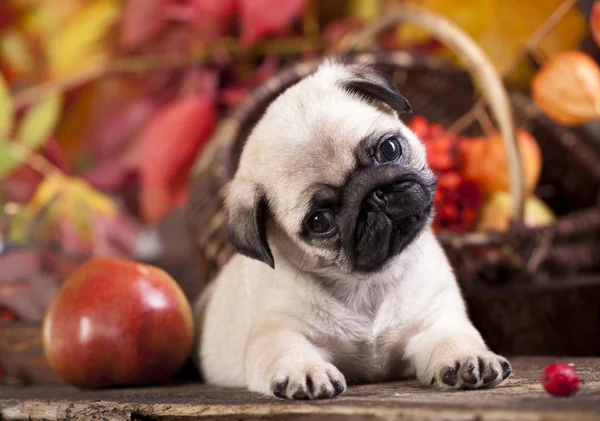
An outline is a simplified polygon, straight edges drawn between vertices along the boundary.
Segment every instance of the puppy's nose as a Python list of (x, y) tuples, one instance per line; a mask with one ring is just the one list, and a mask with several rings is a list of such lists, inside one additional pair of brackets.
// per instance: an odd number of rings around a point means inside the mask
[(369, 198), (372, 203), (380, 207), (380, 208), (384, 208), (386, 206), (385, 193), (380, 189), (374, 189), (376, 190), (372, 191)]

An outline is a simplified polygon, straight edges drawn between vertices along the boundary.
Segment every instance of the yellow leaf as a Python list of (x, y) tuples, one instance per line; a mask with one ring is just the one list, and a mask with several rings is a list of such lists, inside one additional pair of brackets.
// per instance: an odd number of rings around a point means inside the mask
[(8, 228), (7, 237), (11, 244), (21, 245), (26, 244), (29, 240), (31, 235), (32, 227), (35, 221), (35, 216), (27, 207), (21, 207), (10, 219)]
[(75, 221), (90, 214), (95, 213), (110, 218), (115, 218), (118, 214), (118, 208), (112, 199), (96, 189), (83, 179), (78, 177), (69, 177), (59, 172), (47, 176), (39, 185), (34, 195), (27, 206), (30, 211), (36, 214), (55, 201), (52, 207), (54, 217), (66, 217)]
[(9, 72), (21, 75), (26, 74), (31, 74), (35, 69), (35, 60), (28, 44), (22, 32), (21, 32), (16, 29), (8, 29), (0, 34), (0, 59), (3, 66), (8, 69)]
[(84, 205), (86, 207), (92, 212), (111, 218), (115, 218), (118, 213), (117, 207), (113, 201), (103, 193), (92, 187), (88, 182), (81, 178), (72, 178), (70, 185), (70, 194), (78, 204)]
[[(410, 0), (409, 2), (432, 10), (445, 16), (463, 29), (477, 41), (499, 72), (504, 73), (515, 57), (516, 53), (540, 25), (562, 4), (564, 0), (488, 0), (466, 1), (432, 0)], [(540, 42), (540, 48), (547, 56), (551, 57), (561, 52), (577, 48), (579, 42), (587, 32), (587, 22), (574, 7), (563, 18), (551, 32)], [(399, 30), (402, 41), (422, 41), (430, 37), (413, 26), (407, 25)], [(533, 73), (532, 69), (527, 69), (526, 73), (514, 73), (515, 78), (529, 78)]]
[(27, 10), (23, 17), (21, 25), (25, 30), (29, 34), (41, 37), (42, 40), (46, 40), (47, 38), (63, 28), (71, 18), (85, 6), (87, 2), (84, 0), (18, 0), (22, 4), (14, 6)]
[(60, 96), (56, 95), (51, 95), (31, 107), (25, 115), (19, 126), (17, 133), (17, 140), (28, 146), (32, 149), (35, 149), (47, 140), (54, 130), (57, 124), (60, 115), (62, 104), (62, 100)]
[(350, 0), (349, 4), (350, 10), (350, 16), (359, 19), (363, 20), (367, 20), (376, 18), (380, 15), (382, 8), (383, 4), (382, 0)]
[(9, 175), (18, 168), (25, 159), (26, 154), (21, 150), (17, 151), (13, 146), (13, 142), (5, 140), (0, 141), (0, 180)]
[(116, 21), (119, 16), (120, 4), (117, 0), (97, 0), (92, 2), (75, 15), (61, 28), (51, 35), (46, 46), (46, 51), (48, 58), (49, 69), (51, 77), (58, 78), (98, 63), (106, 58), (108, 53), (103, 41), (110, 28)]
[(13, 118), (14, 112), (12, 100), (7, 84), (0, 73), (0, 142), (4, 142), (8, 136), (11, 130), (13, 122)]
[(61, 191), (65, 190), (68, 179), (66, 176), (58, 172), (56, 172), (47, 176), (38, 186), (33, 196), (28, 203), (27, 207), (33, 214), (37, 214), (54, 200), (57, 198)]

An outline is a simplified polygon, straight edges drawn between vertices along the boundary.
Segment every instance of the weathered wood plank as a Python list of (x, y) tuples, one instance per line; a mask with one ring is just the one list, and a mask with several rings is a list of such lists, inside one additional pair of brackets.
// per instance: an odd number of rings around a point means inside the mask
[(44, 355), (41, 338), (41, 323), (11, 322), (0, 322), (0, 366), (4, 374), (3, 383), (28, 386), (33, 384), (48, 385), (61, 384), (60, 380), (54, 373)]
[(548, 421), (561, 420), (588, 421), (600, 419), (600, 359), (562, 359), (566, 362), (573, 362), (584, 383), (579, 393), (571, 398), (553, 398), (544, 392), (539, 382), (540, 373), (546, 365), (552, 362), (553, 358), (514, 358), (513, 362), (515, 373), (506, 384), (495, 389), (477, 391), (441, 392), (422, 387), (414, 381), (368, 385), (352, 387), (338, 399), (315, 402), (290, 402), (233, 389), (223, 389), (195, 383), (147, 388), (132, 388), (97, 390), (79, 390), (68, 386), (46, 387), (0, 387), (0, 417), (3, 421), (24, 420), (125, 420), (129, 421), (162, 420), (277, 420), (281, 419), (338, 421), (345, 420), (460, 420), (484, 421), (515, 420)]

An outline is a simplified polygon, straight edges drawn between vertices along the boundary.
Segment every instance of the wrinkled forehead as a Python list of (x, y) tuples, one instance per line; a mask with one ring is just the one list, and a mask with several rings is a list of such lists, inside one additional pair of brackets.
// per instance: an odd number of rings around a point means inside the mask
[(357, 151), (363, 140), (399, 131), (410, 133), (394, 112), (378, 107), (351, 94), (337, 85), (334, 80), (328, 80), (327, 75), (315, 78), (310, 77), (290, 88), (276, 99), (267, 110), (251, 134), (240, 166), (246, 171), (252, 171), (251, 178), (261, 183), (269, 194), (271, 205), (281, 217), (294, 220), (307, 211), (312, 194), (323, 185), (337, 188), (343, 185), (350, 171), (357, 166)]

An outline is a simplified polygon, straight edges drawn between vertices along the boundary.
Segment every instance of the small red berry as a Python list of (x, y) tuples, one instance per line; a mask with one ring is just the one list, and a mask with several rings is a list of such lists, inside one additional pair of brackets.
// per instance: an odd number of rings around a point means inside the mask
[(415, 133), (415, 135), (423, 140), (428, 134), (429, 126), (428, 128), (428, 123), (427, 119), (423, 116), (417, 115), (408, 123), (408, 127)]
[(541, 382), (545, 390), (551, 395), (557, 397), (567, 397), (573, 395), (579, 388), (580, 379), (575, 370), (567, 364), (561, 363), (555, 363), (546, 367), (541, 376)]
[(445, 128), (440, 124), (434, 123), (429, 126), (429, 132), (431, 137), (435, 138), (440, 136), (444, 134), (445, 132)]

